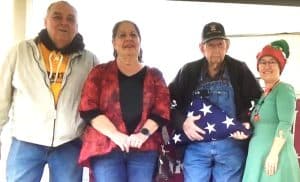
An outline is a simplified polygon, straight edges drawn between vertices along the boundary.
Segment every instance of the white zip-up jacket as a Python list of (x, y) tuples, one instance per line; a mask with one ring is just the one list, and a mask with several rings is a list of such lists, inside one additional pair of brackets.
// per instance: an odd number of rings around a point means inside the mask
[(6, 123), (10, 120), (12, 129), (12, 136), (19, 140), (41, 145), (46, 146), (55, 147), (70, 141), (80, 136), (85, 125), (83, 121), (79, 116), (78, 107), (80, 100), (82, 87), (89, 72), (97, 63), (96, 56), (87, 50), (80, 51), (70, 55), (70, 62), (65, 72), (63, 79), (62, 87), (56, 108), (54, 98), (50, 88), (50, 84), (42, 56), (36, 44), (33, 40), (28, 40), (20, 43), (12, 49), (5, 60), (1, 62), (0, 73), (0, 132)]

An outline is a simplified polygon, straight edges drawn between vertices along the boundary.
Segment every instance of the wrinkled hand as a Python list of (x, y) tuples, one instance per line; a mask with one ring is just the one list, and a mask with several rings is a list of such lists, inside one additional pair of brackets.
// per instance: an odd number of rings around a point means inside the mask
[(267, 175), (271, 176), (275, 174), (277, 170), (278, 164), (278, 155), (270, 153), (267, 157), (265, 163), (265, 171), (267, 174)]
[(131, 134), (128, 139), (129, 139), (129, 143), (130, 147), (136, 148), (140, 148), (143, 144), (149, 137), (145, 135), (144, 135), (141, 133), (134, 133), (136, 134)]
[(195, 121), (200, 119), (202, 117), (200, 115), (196, 116), (193, 116), (187, 117), (185, 121), (184, 122), (183, 126), (183, 130), (186, 135), (191, 141), (195, 141), (196, 140), (198, 141), (203, 140), (203, 136), (201, 136), (205, 134), (205, 131), (203, 130), (195, 124)]
[(248, 138), (249, 136), (244, 134), (244, 132), (238, 131), (234, 132), (232, 135), (231, 133), (231, 137), (237, 140), (244, 140)]
[(122, 151), (129, 152), (130, 143), (129, 142), (129, 136), (125, 134), (118, 131), (116, 132), (110, 137), (113, 142), (120, 147)]
[[(234, 132), (232, 135), (231, 133), (231, 137), (237, 140), (244, 140), (250, 137), (248, 136), (250, 135), (245, 135), (244, 132), (238, 131)], [(247, 123), (242, 123), (245, 127), (246, 129), (250, 129), (250, 123), (246, 122)]]

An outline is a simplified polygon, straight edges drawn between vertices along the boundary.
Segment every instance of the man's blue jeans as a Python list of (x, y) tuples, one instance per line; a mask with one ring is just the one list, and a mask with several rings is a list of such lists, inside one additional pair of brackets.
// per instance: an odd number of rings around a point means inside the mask
[(7, 182), (40, 182), (42, 176), (45, 165), (48, 164), (49, 168), (49, 177), (51, 182), (81, 182), (82, 178), (83, 168), (79, 166), (77, 162), (81, 146), (81, 142), (79, 139), (75, 140), (54, 148), (43, 146), (21, 141), (13, 138), (7, 160), (7, 166), (6, 173), (7, 177)]
[(114, 151), (108, 154), (98, 157), (94, 157), (91, 161), (92, 172), (95, 178), (95, 182), (152, 182), (153, 180), (154, 174), (156, 167), (158, 156), (158, 152), (154, 151), (140, 152), (131, 152), (127, 153), (119, 151)]
[(222, 140), (209, 142), (201, 142), (193, 143), (187, 146), (184, 157), (183, 167), (184, 171), (184, 181), (187, 182), (240, 182), (242, 179), (244, 166), (246, 155), (246, 146), (247, 142), (243, 141), (238, 141), (230, 138)]

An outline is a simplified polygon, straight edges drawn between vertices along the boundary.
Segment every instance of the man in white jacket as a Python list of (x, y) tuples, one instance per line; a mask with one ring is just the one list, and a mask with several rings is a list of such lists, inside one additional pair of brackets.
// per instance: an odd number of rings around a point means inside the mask
[[(58, 182), (82, 182), (82, 168), (77, 163), (81, 145), (80, 136), (84, 127), (84, 123), (80, 118), (78, 111), (78, 105), (80, 100), (81, 90), (88, 73), (97, 62), (96, 56), (84, 49), (84, 45), (82, 37), (78, 32), (77, 15), (76, 9), (66, 1), (58, 1), (49, 6), (45, 20), (45, 29), (41, 30), (35, 39), (22, 41), (12, 49), (3, 63), (0, 68), (0, 83), (1, 87), (0, 98), (0, 131), (6, 123), (10, 120), (12, 127), (12, 142), (8, 156), (7, 163), (7, 182), (31, 182), (40, 181), (44, 167), (47, 163), (49, 167), (49, 174), (51, 181)], [(8, 114), (10, 110), (10, 117)]]

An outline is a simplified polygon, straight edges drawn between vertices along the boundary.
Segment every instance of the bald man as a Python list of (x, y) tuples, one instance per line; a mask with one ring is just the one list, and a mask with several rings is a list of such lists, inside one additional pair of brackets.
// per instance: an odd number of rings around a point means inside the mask
[(44, 23), (46, 28), (41, 30), (37, 37), (33, 39), (23, 41), (13, 48), (4, 61), (0, 68), (0, 84), (2, 88), (0, 95), (0, 131), (7, 122), (11, 120), (12, 130), (12, 141), (7, 161), (7, 182), (40, 182), (45, 165), (48, 164), (50, 181), (59, 182), (82, 182), (82, 168), (77, 163), (81, 145), (80, 136), (84, 127), (84, 123), (80, 118), (78, 111), (78, 106), (83, 85), (88, 73), (97, 62), (96, 56), (84, 49), (83, 37), (78, 33), (77, 14), (76, 10), (72, 5), (65, 1), (58, 1), (49, 5)]

